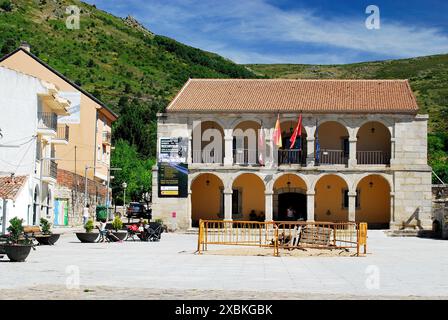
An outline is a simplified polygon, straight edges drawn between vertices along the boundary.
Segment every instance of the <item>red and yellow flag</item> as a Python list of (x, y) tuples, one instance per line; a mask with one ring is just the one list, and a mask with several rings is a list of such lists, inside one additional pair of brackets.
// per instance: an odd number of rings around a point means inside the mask
[(282, 146), (281, 125), (280, 127), (280, 124), (279, 115), (278, 115), (275, 127), (273, 134), (273, 140), (275, 145), (279, 148), (283, 147)]
[(295, 144), (298, 136), (301, 137), (302, 118), (302, 115), (300, 115), (298, 121), (298, 123), (290, 139), (290, 149), (294, 149)]

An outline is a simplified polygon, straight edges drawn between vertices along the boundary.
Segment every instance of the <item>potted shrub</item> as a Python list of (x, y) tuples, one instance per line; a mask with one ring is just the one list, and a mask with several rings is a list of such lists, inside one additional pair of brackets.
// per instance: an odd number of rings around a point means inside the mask
[(7, 229), (9, 233), (6, 240), (6, 244), (3, 245), (4, 250), (11, 262), (24, 262), (29, 254), (32, 247), (34, 250), (34, 246), (31, 240), (27, 239), (24, 234), (23, 220), (16, 217), (9, 221), (10, 225)]
[(99, 237), (99, 233), (97, 232), (93, 232), (94, 227), (94, 223), (92, 219), (89, 219), (84, 226), (85, 232), (77, 232), (76, 235), (79, 240), (83, 243), (92, 243), (96, 242), (97, 238)]
[(127, 233), (126, 231), (122, 231), (123, 225), (123, 223), (121, 219), (117, 214), (114, 218), (114, 219), (112, 222), (112, 228), (116, 231), (112, 233), (118, 238), (118, 239), (123, 240), (126, 238)]
[(55, 234), (51, 232), (51, 226), (52, 224), (46, 219), (41, 217), (40, 222), (41, 233), (43, 234), (35, 237), (39, 244), (44, 245), (53, 245), (56, 243), (60, 236), (60, 234)]

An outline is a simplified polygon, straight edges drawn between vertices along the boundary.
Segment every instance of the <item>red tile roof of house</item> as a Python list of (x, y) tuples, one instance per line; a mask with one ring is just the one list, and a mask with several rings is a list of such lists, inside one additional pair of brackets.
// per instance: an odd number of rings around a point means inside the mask
[(233, 112), (237, 113), (268, 112), (338, 113), (407, 113), (416, 114), (418, 110), (418, 105), (407, 80), (301, 80), (279, 79), (190, 79), (184, 86), (167, 108), (167, 112)]
[(0, 177), (0, 198), (7, 199), (15, 200), (19, 193), (22, 188), (27, 180), (27, 176), (17, 176), (13, 177), (9, 176), (4, 176)]

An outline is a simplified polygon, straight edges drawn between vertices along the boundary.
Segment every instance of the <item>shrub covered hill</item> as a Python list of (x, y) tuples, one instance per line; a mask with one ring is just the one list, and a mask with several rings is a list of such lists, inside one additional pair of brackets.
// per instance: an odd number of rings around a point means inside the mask
[[(448, 144), (447, 132), (448, 126), (448, 55), (444, 55), (401, 60), (330, 66), (312, 65), (239, 65), (218, 55), (188, 46), (166, 37), (153, 34), (131, 17), (122, 19), (77, 0), (0, 0), (0, 55), (6, 54), (18, 47), (21, 41), (28, 41), (35, 55), (99, 98), (121, 116), (114, 126), (113, 140), (116, 148), (112, 155), (112, 165), (124, 168), (114, 174), (113, 187), (119, 188), (122, 181), (126, 180), (130, 196), (136, 200), (141, 192), (149, 191), (151, 183), (149, 169), (154, 160), (156, 137), (156, 113), (162, 111), (188, 78), (247, 78), (270, 77), (303, 78), (409, 78), (423, 112), (430, 113), (430, 147), (431, 163), (439, 174), (448, 182), (447, 148)], [(66, 7), (76, 5), (81, 9), (80, 29), (67, 29), (66, 24)], [(121, 197), (117, 191), (114, 198)]]

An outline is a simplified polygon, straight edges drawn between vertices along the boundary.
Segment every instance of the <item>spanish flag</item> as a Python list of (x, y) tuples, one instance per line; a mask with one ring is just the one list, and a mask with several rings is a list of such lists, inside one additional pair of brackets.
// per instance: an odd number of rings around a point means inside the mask
[(301, 139), (301, 135), (302, 119), (302, 115), (300, 114), (298, 121), (298, 123), (293, 133), (293, 134), (290, 139), (290, 149), (294, 149), (295, 147), (297, 137), (299, 137), (299, 139)]
[(280, 127), (279, 113), (278, 115), (275, 127), (273, 134), (273, 140), (275, 145), (279, 148), (283, 147), (282, 146), (281, 125)]

